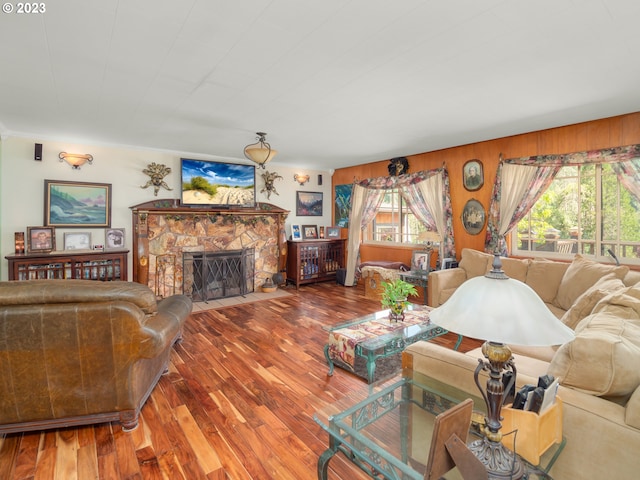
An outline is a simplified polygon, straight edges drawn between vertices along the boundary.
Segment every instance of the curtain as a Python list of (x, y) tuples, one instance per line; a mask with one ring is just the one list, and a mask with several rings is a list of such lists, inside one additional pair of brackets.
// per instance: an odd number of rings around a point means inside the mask
[(354, 286), (356, 268), (359, 261), (359, 249), (361, 241), (362, 230), (374, 219), (387, 190), (398, 189), (414, 215), (430, 229), (435, 229), (443, 239), (443, 255), (455, 257), (448, 176), (446, 169), (438, 169), (393, 177), (379, 177), (356, 182), (353, 186), (349, 219), (349, 232), (347, 244), (347, 260), (345, 285)]
[(506, 254), (506, 244), (505, 237), (530, 210), (542, 193), (546, 190), (561, 167), (572, 165), (580, 166), (588, 164), (611, 163), (620, 181), (634, 196), (640, 200), (640, 144), (628, 146), (558, 155), (546, 155), (518, 158), (501, 161), (498, 168), (490, 202), (487, 231), (485, 245), (485, 251), (492, 253), (499, 251), (502, 255)]

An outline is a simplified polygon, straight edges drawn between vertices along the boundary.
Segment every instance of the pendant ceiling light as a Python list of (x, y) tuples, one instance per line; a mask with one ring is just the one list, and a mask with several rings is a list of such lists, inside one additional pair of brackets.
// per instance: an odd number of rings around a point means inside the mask
[(266, 133), (262, 132), (257, 132), (256, 135), (258, 135), (256, 143), (247, 145), (244, 149), (244, 155), (249, 159), (256, 163), (263, 169), (265, 169), (265, 164), (272, 159), (273, 159), (278, 152), (272, 149), (269, 143), (265, 142)]

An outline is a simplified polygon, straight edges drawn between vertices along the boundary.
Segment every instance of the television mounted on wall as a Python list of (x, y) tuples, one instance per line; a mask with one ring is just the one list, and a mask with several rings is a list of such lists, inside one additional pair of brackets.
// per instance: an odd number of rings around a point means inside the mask
[(242, 207), (255, 207), (256, 201), (256, 174), (254, 165), (240, 164), (216, 161), (181, 158), (181, 205), (192, 206), (229, 208), (233, 206)]

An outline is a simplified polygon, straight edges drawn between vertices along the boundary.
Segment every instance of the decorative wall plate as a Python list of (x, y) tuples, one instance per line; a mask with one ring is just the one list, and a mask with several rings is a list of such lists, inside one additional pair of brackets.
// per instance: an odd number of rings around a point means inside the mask
[(397, 176), (408, 173), (409, 165), (408, 161), (406, 157), (397, 157), (393, 158), (389, 161), (388, 170), (390, 176)]

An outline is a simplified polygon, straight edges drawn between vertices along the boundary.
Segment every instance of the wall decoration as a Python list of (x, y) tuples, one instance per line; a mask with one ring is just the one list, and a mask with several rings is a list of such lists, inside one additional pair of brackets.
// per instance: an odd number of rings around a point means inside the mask
[(296, 216), (323, 216), (323, 192), (310, 192), (296, 191)]
[(106, 229), (105, 234), (105, 244), (107, 249), (119, 249), (124, 248), (125, 242), (125, 228), (114, 228), (112, 229)]
[(150, 177), (150, 180), (144, 185), (140, 187), (145, 189), (150, 186), (154, 186), (154, 196), (157, 196), (160, 188), (164, 188), (170, 191), (172, 190), (164, 180), (164, 177), (171, 173), (171, 168), (166, 166), (162, 164), (156, 164), (154, 161), (141, 171)]
[(351, 204), (351, 195), (353, 186), (350, 184), (346, 185), (335, 185), (335, 221), (337, 226), (345, 228), (348, 227)]
[(341, 237), (340, 232), (340, 228), (338, 227), (327, 227), (327, 231), (326, 231), (328, 240), (329, 239), (337, 239)]
[(44, 203), (45, 225), (57, 227), (109, 227), (111, 220), (111, 184), (90, 183), (66, 181), (45, 180), (45, 198)]
[(462, 215), (462, 222), (465, 229), (470, 235), (476, 235), (480, 233), (484, 226), (486, 218), (486, 213), (481, 203), (478, 200), (472, 199), (465, 204)]
[(318, 239), (318, 233), (317, 226), (315, 225), (303, 225), (302, 228), (302, 232), (303, 238), (304, 240), (313, 239)]
[(302, 239), (302, 231), (300, 225), (295, 224), (291, 226), (292, 233), (291, 234), (291, 239), (294, 241), (298, 241)]
[(275, 187), (274, 183), (276, 179), (284, 179), (276, 172), (272, 172), (266, 171), (261, 174), (262, 178), (264, 182), (264, 186), (260, 192), (262, 193), (266, 193), (267, 199), (271, 199), (270, 198), (271, 193), (276, 193), (274, 194), (279, 195)]
[(389, 161), (388, 170), (390, 176), (398, 176), (403, 174), (407, 174), (409, 170), (409, 165), (407, 157), (396, 157), (398, 158), (393, 158)]
[(483, 168), (482, 163), (478, 159), (474, 159), (466, 162), (463, 167), (463, 184), (465, 188), (469, 191), (474, 191), (480, 189), (483, 185), (484, 181)]
[(64, 232), (64, 250), (76, 250), (91, 249), (91, 232)]
[(55, 228), (47, 226), (39, 226), (35, 227), (27, 227), (27, 253), (38, 252), (46, 253), (55, 250)]

